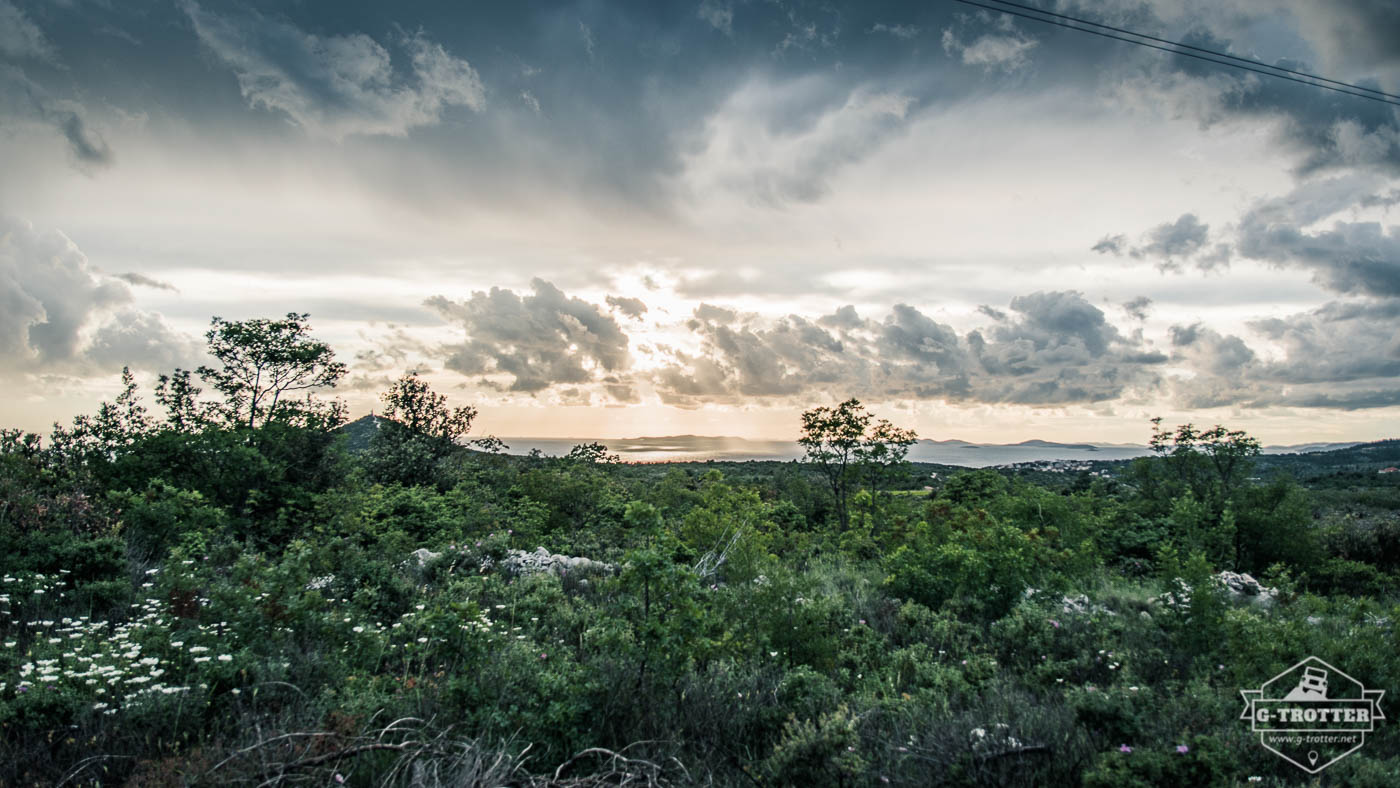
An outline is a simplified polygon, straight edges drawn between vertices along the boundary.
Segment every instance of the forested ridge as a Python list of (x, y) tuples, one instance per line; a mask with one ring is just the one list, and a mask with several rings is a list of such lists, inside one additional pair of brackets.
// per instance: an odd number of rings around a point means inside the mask
[(1400, 733), (1381, 721), (1363, 749), (1312, 778), (1265, 750), (1243, 720), (1241, 695), (1312, 654), (1381, 690), (1400, 687), (1395, 623), (1400, 614), (1400, 473), (1376, 473), (1384, 443), (1342, 450), (1336, 463), (1261, 457), (1256, 439), (1228, 428), (1144, 424), (1155, 455), (1076, 474), (914, 467), (903, 458), (914, 435), (850, 400), (802, 414), (803, 462), (624, 465), (601, 444), (580, 444), (568, 457), (511, 456), (499, 440), (472, 434), (477, 409), (450, 401), (412, 373), (394, 382), (371, 429), (348, 434), (333, 388), (346, 371), (301, 314), (277, 320), (213, 321), (207, 337), (213, 366), (168, 373), (146, 392), (127, 373), (120, 397), (44, 437), (9, 429), (0, 434), (0, 778), (3, 785), (930, 785), (1169, 786), (1400, 785)]

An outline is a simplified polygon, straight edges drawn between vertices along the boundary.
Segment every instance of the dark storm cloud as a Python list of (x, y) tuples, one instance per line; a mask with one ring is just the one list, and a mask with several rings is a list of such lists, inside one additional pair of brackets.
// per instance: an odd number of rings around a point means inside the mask
[[(1400, 134), (1393, 106), (1182, 57), (1158, 57), (1159, 53), (1131, 48), (1158, 72), (1157, 80), (1165, 85), (1172, 74), (1186, 77), (1189, 81), (1177, 87), (1192, 90), (1204, 86), (1215, 99), (1210, 105), (1195, 105), (1196, 116), (1207, 125), (1239, 119), (1273, 120), (1277, 139), (1298, 154), (1297, 171), (1303, 174), (1361, 165), (1400, 171)], [(1210, 30), (1195, 19), (1188, 29), (1172, 31), (1159, 15), (1181, 16), (1181, 8), (1172, 3), (1140, 4), (1131, 29), (1169, 33), (1185, 43), (1306, 72), (1318, 73), (1367, 87), (1395, 92), (1400, 88), (1400, 38), (1386, 34), (1396, 29), (1396, 4), (1383, 1), (1358, 1), (1339, 3), (1296, 2), (1285, 4), (1299, 24), (1286, 35), (1247, 40), (1244, 33), (1280, 23), (1280, 9), (1269, 3), (1232, 2), (1224, 4), (1210, 16), (1216, 24), (1233, 26), (1240, 38), (1235, 41), (1225, 29)], [(1291, 35), (1305, 43), (1310, 56), (1306, 61), (1279, 56), (1278, 52)], [(1103, 10), (1086, 7), (1085, 13), (1101, 15)]]
[(175, 333), (157, 316), (134, 308), (130, 289), (120, 281), (100, 275), (72, 241), (57, 231), (40, 231), (25, 223), (0, 215), (0, 367), (5, 372), (65, 371), (75, 373), (101, 372), (125, 365), (154, 370), (185, 363), (196, 356), (190, 339)]
[(534, 294), (522, 297), (510, 290), (494, 288), (488, 293), (477, 291), (467, 301), (455, 302), (438, 295), (425, 303), (449, 321), (460, 324), (467, 334), (464, 343), (446, 349), (445, 367), (467, 375), (507, 374), (512, 378), (508, 390), (533, 393), (557, 384), (584, 384), (602, 377), (601, 371), (612, 372), (624, 370), (629, 365), (628, 338), (617, 322), (597, 305), (566, 295), (548, 281), (532, 280)]
[(396, 67), (389, 50), (368, 35), (320, 36), (307, 32), (286, 21), (265, 17), (255, 11), (223, 15), (187, 0), (181, 4), (202, 44), (234, 72), (243, 95), (250, 104), (285, 113), (294, 123), (314, 135), (336, 139), (355, 134), (404, 135), (412, 128), (438, 123), (446, 107), (465, 106), (479, 111), (485, 104), (485, 91), (475, 69), (420, 32), (403, 36), (399, 44), (409, 67)]
[(1384, 226), (1377, 222), (1334, 221), (1329, 229), (1304, 229), (1355, 205), (1364, 205), (1367, 197), (1374, 197), (1364, 179), (1338, 178), (1304, 185), (1285, 197), (1260, 201), (1239, 222), (1237, 249), (1241, 255), (1284, 266), (1300, 267), (1312, 271), (1318, 284), (1339, 294), (1400, 297), (1400, 228)]
[(54, 128), (66, 141), (74, 162), (81, 170), (109, 165), (113, 159), (112, 152), (102, 135), (92, 128), (87, 118), (88, 112), (78, 101), (57, 97), (33, 81), (18, 67), (0, 64), (0, 108), (12, 117), (29, 118)]

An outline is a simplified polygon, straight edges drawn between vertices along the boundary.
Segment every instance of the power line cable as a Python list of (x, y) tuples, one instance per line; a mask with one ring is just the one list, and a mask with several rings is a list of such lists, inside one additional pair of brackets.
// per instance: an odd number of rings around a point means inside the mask
[[(1387, 104), (1400, 106), (1400, 101), (1366, 93), (1361, 93), (1322, 83), (1233, 62), (1224, 61), (1180, 49), (1174, 49), (1106, 32), (1016, 11), (971, 0), (954, 0), (959, 3), (1036, 21), (1145, 47), (1222, 66), (1249, 71), (1263, 75)], [(1357, 87), (1358, 90), (1371, 90)]]
[(989, 0), (995, 4), (1009, 6), (1090, 26), (1125, 34), (1244, 63), (1312, 79), (1393, 99), (1400, 99), (1400, 95), (1390, 93), (1305, 72), (1265, 63), (1256, 59), (1237, 56), (1227, 53), (1161, 38), (1071, 16), (1041, 9), (1007, 0)]

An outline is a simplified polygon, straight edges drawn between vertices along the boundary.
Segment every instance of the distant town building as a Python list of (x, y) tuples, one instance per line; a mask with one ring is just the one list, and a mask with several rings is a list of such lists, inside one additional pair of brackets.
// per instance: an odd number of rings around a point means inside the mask
[(1378, 473), (1383, 474), (1400, 472), (1400, 468), (1399, 468), (1393, 466), (1385, 468), (1379, 470)]

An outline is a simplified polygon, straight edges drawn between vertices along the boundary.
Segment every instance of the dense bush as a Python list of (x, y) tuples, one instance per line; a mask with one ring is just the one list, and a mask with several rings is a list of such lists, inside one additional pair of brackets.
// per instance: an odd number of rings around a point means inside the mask
[[(316, 409), (237, 425), (185, 402), (164, 425), (145, 415), (132, 387), (121, 400), (47, 443), (12, 432), (0, 437), (0, 785), (286, 782), (411, 783), (428, 773), (523, 784), (559, 769), (563, 785), (640, 774), (657, 784), (778, 785), (1282, 785), (1300, 775), (1261, 748), (1239, 718), (1240, 695), (1312, 653), (1383, 689), (1399, 683), (1396, 512), (1363, 481), (1330, 479), (1322, 496), (1290, 480), (1253, 483), (1237, 464), (1222, 472), (1200, 459), (1218, 451), (1247, 464), (1250, 444), (1231, 432), (1160, 433), (1164, 456), (1120, 468), (1118, 478), (1068, 479), (1056, 487), (989, 470), (952, 475), (931, 493), (896, 489), (893, 475), (857, 476), (838, 508), (828, 478), (797, 464), (623, 466), (594, 446), (566, 458), (512, 457), (448, 446), (470, 419), (441, 422), (432, 441), (396, 431), (357, 455)], [(1385, 722), (1371, 735), (1364, 752), (1333, 768), (1340, 784), (1389, 785), (1400, 779), (1400, 736)], [(1268, 604), (1233, 598), (1215, 579), (1223, 569), (1253, 572), (1276, 591)], [(532, 571), (521, 556), (541, 548), (592, 560)], [(414, 407), (447, 407), (415, 387)]]

